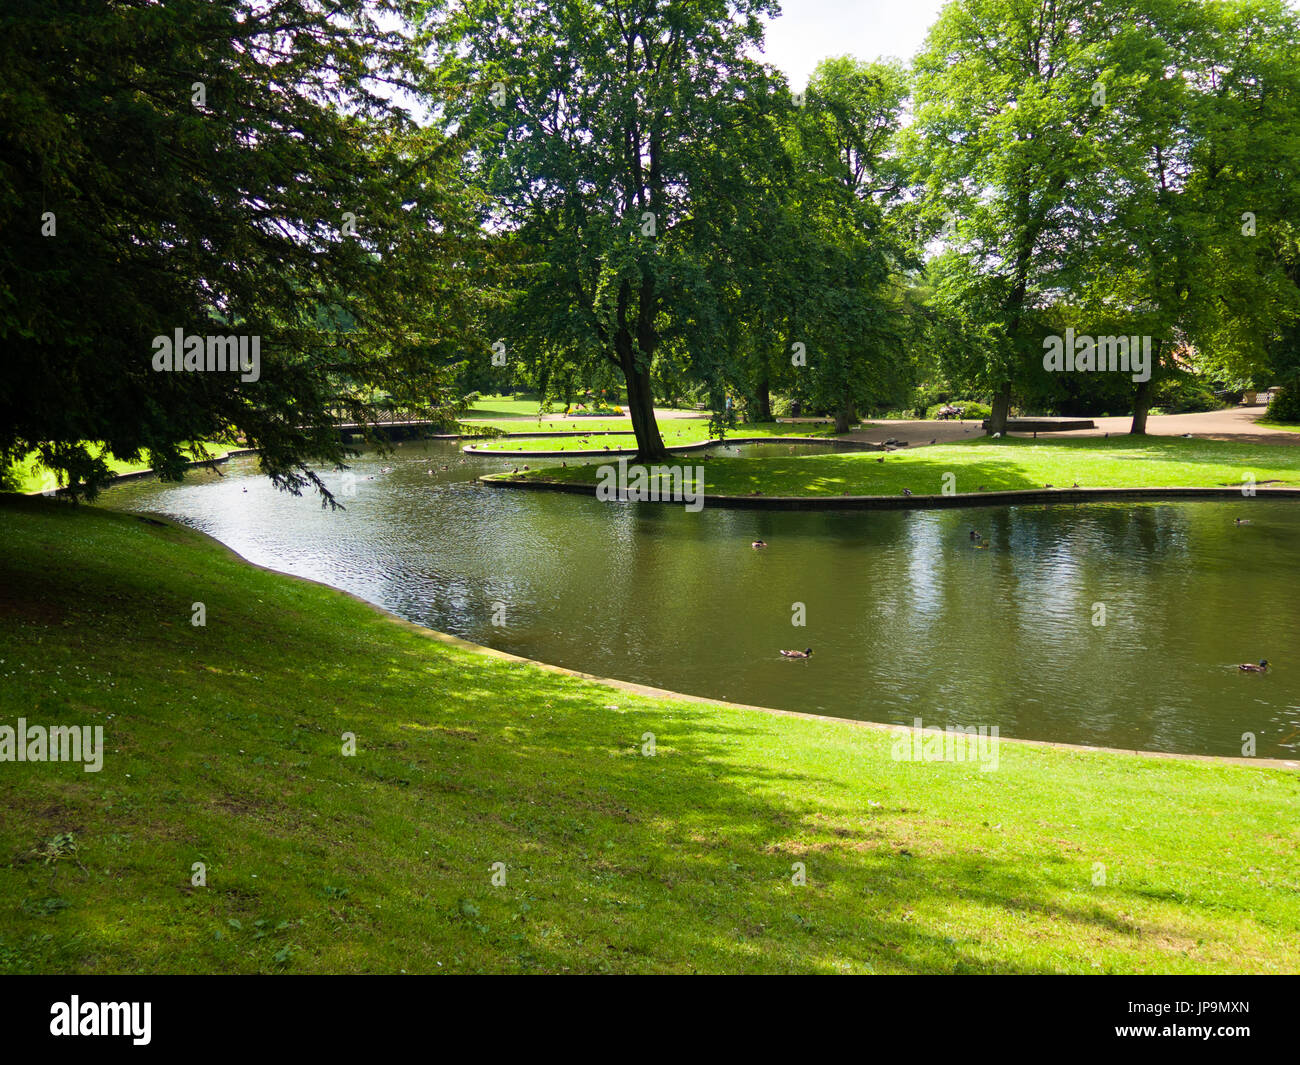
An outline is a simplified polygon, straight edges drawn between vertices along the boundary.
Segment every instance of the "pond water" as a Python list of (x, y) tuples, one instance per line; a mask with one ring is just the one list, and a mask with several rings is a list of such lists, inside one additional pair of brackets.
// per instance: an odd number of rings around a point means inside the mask
[[(105, 491), (103, 506), (172, 516), (223, 541), (251, 561), (341, 587), (410, 620), (495, 648), (566, 667), (708, 697), (877, 722), (998, 727), (1002, 736), (1169, 752), (1240, 755), (1244, 733), (1254, 733), (1259, 757), (1295, 757), (1300, 750), (1300, 597), (1292, 580), (1300, 538), (1300, 507), (1279, 501), (1123, 503), (930, 511), (782, 512), (599, 502), (592, 497), (480, 487), (473, 478), (530, 460), (463, 456), (453, 443), (412, 441), (385, 458), (369, 453), (354, 463), (355, 492), (343, 513), (277, 491), (258, 473), (255, 456), (234, 459), (218, 474), (198, 470), (177, 486), (141, 479)], [(1264, 658), (1274, 665), (1265, 675), (1241, 674), (1235, 663)], [(777, 651), (809, 646), (812, 659), (787, 661)], [(978, 550), (968, 538), (973, 526), (989, 546)], [(342, 490), (344, 474), (330, 472), (326, 483)], [(792, 624), (801, 603), (806, 625)]]

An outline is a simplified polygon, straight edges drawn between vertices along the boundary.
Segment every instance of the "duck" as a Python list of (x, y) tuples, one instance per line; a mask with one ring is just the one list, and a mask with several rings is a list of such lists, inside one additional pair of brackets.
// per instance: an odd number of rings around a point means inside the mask
[(791, 659), (806, 659), (812, 657), (813, 651), (810, 647), (803, 651), (795, 650), (787, 650), (783, 649), (779, 652), (782, 656)]
[(1258, 665), (1251, 663), (1245, 663), (1239, 664), (1237, 668), (1242, 672), (1259, 673), (1267, 672), (1268, 667), (1268, 663), (1267, 659), (1261, 659)]
[(902, 494), (907, 497), (909, 497), (913, 494), (910, 489), (905, 488), (902, 490)]
[(751, 547), (754, 549), (759, 549), (766, 548), (768, 545), (764, 540), (760, 539), (751, 543)]
[(981, 534), (976, 530), (972, 528), (969, 534), (969, 539), (973, 542), (979, 542), (983, 540), (982, 534)]
[(1244, 519), (1238, 518), (1234, 520), (1234, 525), (1239, 526), (1252, 524), (1250, 519)]

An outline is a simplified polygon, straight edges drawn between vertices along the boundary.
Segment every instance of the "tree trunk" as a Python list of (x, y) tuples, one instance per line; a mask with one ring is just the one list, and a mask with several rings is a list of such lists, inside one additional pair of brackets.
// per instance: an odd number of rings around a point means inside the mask
[(661, 461), (670, 458), (658, 429), (653, 407), (653, 394), (648, 364), (641, 368), (637, 366), (629, 336), (626, 342), (618, 344), (621, 364), (627, 386), (628, 408), (637, 444), (636, 462)]
[(764, 366), (759, 379), (755, 385), (754, 396), (755, 403), (752, 420), (756, 422), (771, 422), (773, 419), (771, 406), (770, 381), (766, 366)]
[(1152, 379), (1146, 381), (1138, 382), (1135, 393), (1133, 419), (1130, 431), (1130, 435), (1146, 435), (1146, 424), (1153, 393)]
[(834, 430), (836, 434), (847, 433), (852, 425), (858, 421), (855, 405), (850, 401), (839, 406), (836, 411)]
[(1150, 375), (1146, 381), (1138, 382), (1135, 393), (1133, 419), (1129, 435), (1146, 435), (1147, 418), (1154, 394), (1155, 371), (1158, 367), (1163, 340), (1159, 339), (1155, 342)]
[(1005, 382), (994, 394), (988, 430), (989, 434), (1000, 433), (1004, 436), (1006, 435), (1010, 409), (1011, 397), (1011, 382)]

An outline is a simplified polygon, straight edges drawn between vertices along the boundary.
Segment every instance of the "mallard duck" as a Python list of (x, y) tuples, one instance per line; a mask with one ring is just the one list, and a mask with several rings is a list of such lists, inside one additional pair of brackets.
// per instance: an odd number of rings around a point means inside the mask
[(1258, 665), (1251, 663), (1243, 663), (1238, 665), (1238, 671), (1254, 673), (1263, 673), (1267, 671), (1268, 667), (1268, 663), (1267, 659), (1261, 659)]
[(769, 545), (763, 540), (759, 539), (751, 543), (751, 547), (754, 549), (760, 549), (765, 548)]
[(813, 653), (812, 648), (808, 648), (803, 651), (781, 649), (780, 654), (784, 657), (792, 659), (805, 659), (810, 658)]
[(1234, 520), (1234, 524), (1237, 526), (1247, 525), (1251, 524), (1250, 519), (1242, 519), (1238, 518)]
[(969, 539), (973, 542), (980, 542), (983, 538), (979, 532), (972, 528), (969, 534)]

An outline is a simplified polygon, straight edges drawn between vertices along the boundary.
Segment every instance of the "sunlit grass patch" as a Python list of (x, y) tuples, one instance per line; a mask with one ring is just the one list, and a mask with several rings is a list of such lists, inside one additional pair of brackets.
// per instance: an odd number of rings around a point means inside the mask
[[(0, 763), (0, 972), (536, 972), (1118, 972), (1295, 971), (1300, 964), (1300, 877), (1295, 864), (1300, 776), (1258, 767), (1003, 745), (996, 773), (968, 764), (893, 761), (891, 734), (855, 725), (644, 696), (444, 644), (338, 592), (253, 568), (196, 534), (118, 514), (33, 499), (0, 506), (0, 720), (103, 724), (108, 752), (99, 774), (71, 765)], [(207, 626), (190, 625), (193, 601), (206, 603)]]
[[(706, 492), (711, 495), (749, 495), (759, 492), (768, 496), (899, 495), (906, 489), (916, 495), (943, 495), (947, 483), (957, 493), (1055, 488), (1216, 487), (1238, 487), (1251, 484), (1300, 485), (1300, 447), (1162, 437), (1058, 440), (982, 439), (892, 451), (886, 454), (871, 451), (805, 455), (762, 455), (752, 458), (713, 458), (706, 465)], [(563, 469), (547, 466), (522, 475), (532, 479), (580, 482), (596, 479), (591, 467)]]

